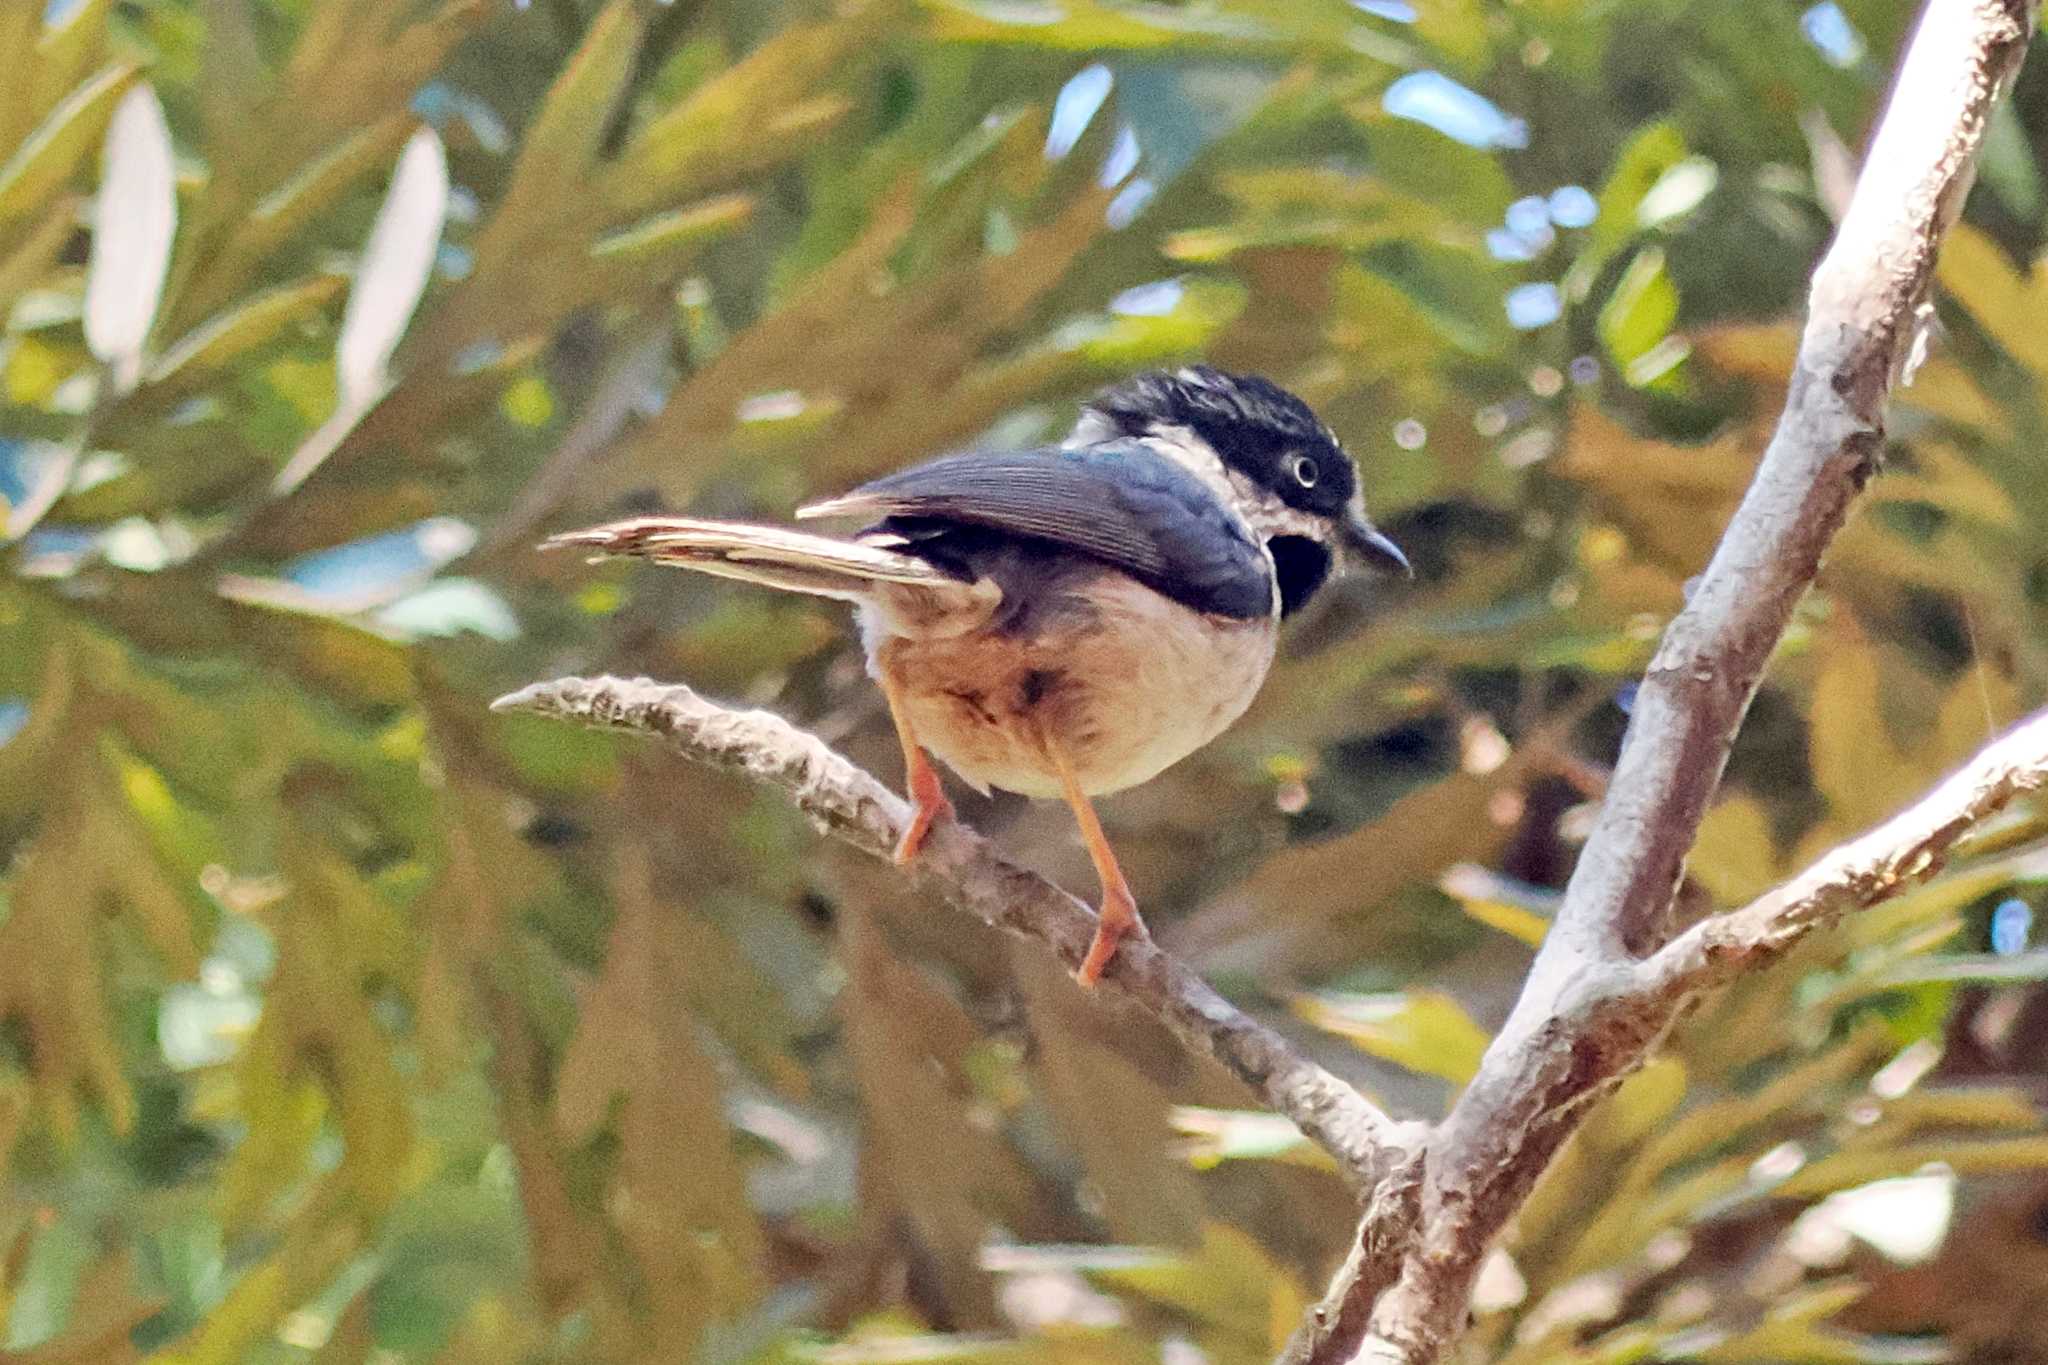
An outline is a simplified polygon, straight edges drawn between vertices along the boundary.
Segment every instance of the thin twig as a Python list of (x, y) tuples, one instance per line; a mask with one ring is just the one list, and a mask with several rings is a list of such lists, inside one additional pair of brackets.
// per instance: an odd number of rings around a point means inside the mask
[[(770, 712), (727, 710), (685, 687), (639, 679), (570, 677), (532, 685), (493, 702), (494, 711), (522, 711), (663, 738), (677, 753), (778, 788), (822, 831), (874, 856), (888, 857), (908, 817), (908, 805), (889, 788), (818, 739)], [(1393, 1121), (1338, 1077), (1305, 1058), (1280, 1035), (1238, 1009), (1156, 945), (1140, 938), (1125, 940), (1100, 986), (1149, 1010), (1189, 1048), (1216, 1060), (1330, 1154), (1357, 1188), (1367, 1195), (1419, 1149), (1425, 1125)], [(935, 827), (910, 870), (916, 881), (988, 925), (1046, 944), (1069, 968), (1078, 967), (1095, 932), (1096, 917), (1085, 905), (1037, 875), (1002, 859), (986, 839), (956, 822)]]

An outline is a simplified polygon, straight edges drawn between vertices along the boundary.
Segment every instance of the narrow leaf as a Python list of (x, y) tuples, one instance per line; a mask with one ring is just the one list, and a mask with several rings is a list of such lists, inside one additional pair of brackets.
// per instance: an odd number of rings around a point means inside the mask
[(136, 72), (132, 66), (122, 65), (105, 69), (65, 98), (0, 166), (0, 225), (34, 212), (62, 185), (100, 137), (116, 104)]
[(514, 237), (528, 224), (521, 223), (549, 203), (559, 206), (566, 189), (585, 180), (612, 111), (631, 72), (645, 22), (640, 0), (612, 0), (592, 23), (580, 47), (554, 83), (527, 134), (500, 209), (499, 224), (509, 224)]
[(445, 220), (450, 191), (444, 148), (432, 128), (421, 128), (406, 144), (360, 260), (344, 317), (337, 349), (338, 402), (334, 413), (300, 446), (272, 482), (273, 495), (282, 496), (296, 488), (334, 452), (391, 388), (388, 364), (424, 292)]
[(299, 234), (306, 225), (361, 179), (387, 163), (399, 150), (412, 123), (405, 117), (391, 117), (361, 129), (324, 150), (264, 198), (233, 229), (232, 236), (206, 260), (193, 262), (193, 272), (175, 293), (169, 318), (179, 330), (186, 330), (230, 305), (269, 255)]
[(1651, 246), (1638, 253), (1598, 315), (1598, 329), (1603, 343), (1616, 361), (1625, 368), (1659, 344), (1677, 320), (1680, 299), (1676, 287), (1665, 270), (1663, 251)]
[[(40, 33), (44, 6), (41, 0), (0, 0), (0, 70), (19, 73), (33, 70), (36, 43)], [(29, 100), (29, 91), (18, 82), (0, 95), (0, 155), (10, 151), (32, 124), (34, 112)]]
[(360, 261), (341, 331), (336, 360), (344, 409), (368, 402), (386, 387), (388, 363), (424, 291), (446, 216), (450, 182), (441, 140), (431, 128), (421, 128), (406, 144)]
[(64, 8), (64, 13), (54, 26), (46, 27), (39, 38), (33, 92), (38, 110), (52, 107), (102, 61), (107, 45), (107, 22), (113, 7), (112, 0), (84, 0)]
[(736, 194), (718, 197), (660, 215), (598, 239), (591, 247), (591, 256), (597, 260), (634, 261), (689, 251), (742, 225), (752, 213), (754, 202), (752, 196)]
[(1319, 993), (1296, 998), (1295, 1012), (1315, 1026), (1345, 1037), (1364, 1051), (1411, 1070), (1440, 1077), (1462, 1086), (1476, 1071), (1489, 1037), (1450, 995), (1436, 991), (1414, 990), (1403, 993), (1375, 995)]
[(133, 387), (141, 375), (143, 350), (161, 298), (176, 227), (175, 171), (169, 131), (154, 90), (145, 82), (128, 91), (116, 109), (107, 131), (102, 182), (94, 211), (94, 238), (85, 298), (84, 333), (91, 352), (112, 370), (115, 387), (124, 391)]
[(151, 383), (160, 383), (180, 374), (217, 369), (280, 336), (289, 326), (315, 313), (339, 292), (343, 280), (337, 275), (324, 275), (260, 292), (195, 329), (169, 349), (149, 374)]

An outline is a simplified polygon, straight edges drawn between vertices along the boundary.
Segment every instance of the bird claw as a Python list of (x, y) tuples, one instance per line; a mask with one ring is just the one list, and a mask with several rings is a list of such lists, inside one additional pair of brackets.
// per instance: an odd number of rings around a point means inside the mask
[(897, 866), (906, 866), (916, 858), (935, 822), (942, 816), (950, 821), (954, 815), (953, 807), (944, 793), (936, 773), (928, 768), (912, 774), (910, 794), (914, 805), (913, 813), (891, 856)]
[(1113, 890), (1105, 896), (1096, 933), (1074, 978), (1085, 988), (1093, 988), (1116, 955), (1126, 937), (1146, 937), (1146, 931), (1132, 899), (1126, 891)]

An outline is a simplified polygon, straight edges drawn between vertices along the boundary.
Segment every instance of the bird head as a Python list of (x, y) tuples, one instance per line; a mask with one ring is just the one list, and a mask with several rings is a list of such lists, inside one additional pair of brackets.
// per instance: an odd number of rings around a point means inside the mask
[(1407, 557), (1367, 517), (1354, 460), (1305, 401), (1263, 377), (1227, 373), (1205, 366), (1143, 373), (1100, 393), (1085, 406), (1074, 440), (1137, 439), (1228, 488), (1231, 504), (1273, 555), (1285, 612), (1292, 612), (1314, 594), (1340, 559), (1373, 571), (1413, 575)]

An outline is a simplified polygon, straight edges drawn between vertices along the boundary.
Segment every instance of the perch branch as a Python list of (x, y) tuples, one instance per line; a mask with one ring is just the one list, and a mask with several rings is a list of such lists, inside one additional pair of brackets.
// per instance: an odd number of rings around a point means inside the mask
[[(1797, 602), (1816, 577), (1823, 553), (1880, 461), (1887, 395), (1909, 366), (1928, 316), (1927, 295), (1941, 236), (1959, 212), (1994, 104), (2018, 71), (2035, 18), (2032, 0), (1931, 0), (1909, 45), (1846, 215), (1812, 282), (1808, 315), (1784, 410), (1747, 493), (1683, 611), (1671, 623), (1639, 689), (1626, 739), (1598, 819), (1523, 991), (1475, 1077), (1427, 1145), (1412, 1219), (1360, 1230), (1365, 1256), (1354, 1257), (1290, 1349), (1298, 1359), (1424, 1365), (1438, 1359), (1463, 1328), (1479, 1264), (1589, 1105), (1638, 1062), (1670, 1023), (1680, 998), (1646, 986), (1639, 959), (1659, 949), (1684, 858), (1723, 770), (1729, 746)], [(1375, 1247), (1399, 1259), (1397, 1275), (1371, 1264)], [(1411, 1207), (1382, 1198), (1374, 1210)]]
[[(683, 687), (640, 679), (568, 678), (530, 685), (493, 702), (493, 710), (530, 712), (594, 726), (658, 736), (684, 757), (737, 772), (782, 791), (824, 832), (876, 857), (889, 857), (908, 818), (908, 805), (883, 783), (816, 738), (770, 712), (727, 710)], [(1100, 984), (1149, 1010), (1188, 1047), (1217, 1061), (1331, 1155), (1356, 1187), (1368, 1194), (1418, 1149), (1424, 1125), (1393, 1121), (1342, 1080), (1299, 1054), (1282, 1036), (1242, 1012), (1157, 946), (1142, 938), (1126, 940)], [(934, 830), (909, 870), (917, 882), (988, 925), (1046, 944), (1071, 969), (1079, 965), (1095, 932), (1094, 912), (1046, 880), (999, 857), (987, 839), (950, 821)]]

